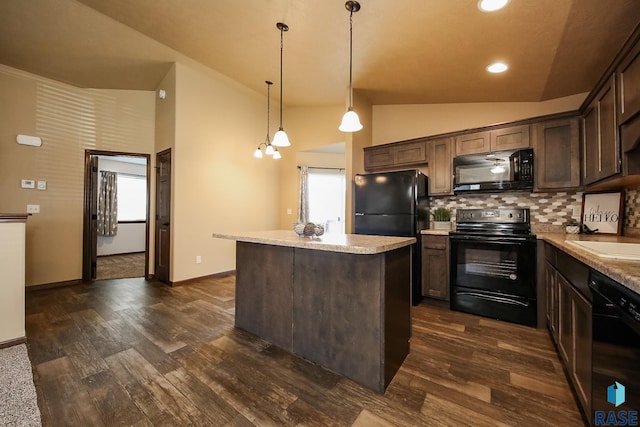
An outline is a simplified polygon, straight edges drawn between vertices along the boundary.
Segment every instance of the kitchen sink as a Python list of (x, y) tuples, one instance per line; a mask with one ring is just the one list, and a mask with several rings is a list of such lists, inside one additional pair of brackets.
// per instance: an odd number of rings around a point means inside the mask
[(581, 241), (565, 240), (566, 243), (578, 246), (599, 257), (612, 259), (633, 260), (640, 260), (640, 243), (625, 243), (611, 242), (589, 241)]

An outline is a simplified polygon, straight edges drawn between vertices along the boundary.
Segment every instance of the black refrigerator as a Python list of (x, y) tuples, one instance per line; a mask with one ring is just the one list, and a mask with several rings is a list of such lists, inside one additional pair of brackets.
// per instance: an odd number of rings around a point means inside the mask
[(382, 173), (364, 174), (357, 174), (354, 179), (355, 189), (355, 217), (354, 226), (356, 234), (411, 237), (416, 237), (418, 242), (412, 246), (412, 305), (416, 305), (422, 300), (421, 279), (421, 255), (420, 230), (429, 228), (429, 203), (427, 191), (427, 177), (418, 170), (406, 170)]

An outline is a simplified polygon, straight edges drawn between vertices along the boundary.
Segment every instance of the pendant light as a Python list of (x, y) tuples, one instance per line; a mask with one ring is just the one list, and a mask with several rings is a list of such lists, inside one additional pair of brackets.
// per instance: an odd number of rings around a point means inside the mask
[(281, 35), (280, 56), (280, 123), (279, 130), (274, 134), (273, 145), (279, 147), (286, 147), (291, 145), (287, 135), (284, 130), (282, 124), (282, 109), (283, 99), (282, 95), (283, 87), (283, 80), (282, 76), (283, 64), (283, 33), (289, 30), (289, 27), (285, 23), (278, 22), (276, 26), (280, 31)]
[(348, 1), (345, 3), (345, 7), (350, 13), (350, 49), (349, 53), (350, 57), (349, 74), (349, 106), (347, 111), (344, 115), (341, 123), (338, 129), (343, 132), (353, 132), (361, 130), (363, 126), (360, 122), (358, 115), (353, 109), (353, 103), (352, 98), (353, 98), (352, 75), (352, 27), (352, 21), (353, 13), (359, 11), (361, 7), (357, 1)]
[(267, 131), (266, 135), (265, 142), (259, 144), (257, 148), (254, 153), (254, 157), (259, 158), (263, 158), (263, 153), (261, 148), (264, 144), (265, 148), (265, 155), (272, 155), (274, 159), (280, 159), (281, 156), (276, 147), (274, 147), (270, 141), (269, 132), (270, 134), (270, 87), (273, 83), (270, 81), (265, 81), (268, 90), (267, 95)]

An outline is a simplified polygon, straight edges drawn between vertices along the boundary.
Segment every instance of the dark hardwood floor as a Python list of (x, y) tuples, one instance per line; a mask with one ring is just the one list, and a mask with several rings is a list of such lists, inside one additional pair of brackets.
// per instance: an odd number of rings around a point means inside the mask
[(96, 262), (96, 280), (107, 280), (124, 278), (145, 277), (145, 252), (138, 252), (136, 253), (121, 254), (102, 256), (98, 256)]
[(225, 426), (276, 425), (436, 426), (447, 425), (581, 426), (583, 422), (547, 332), (425, 305), (414, 307), (411, 352), (384, 395), (377, 394), (357, 384), (296, 357), (234, 327), (234, 276), (172, 288), (142, 279), (122, 279), (27, 293), (27, 342), (44, 426), (187, 425)]

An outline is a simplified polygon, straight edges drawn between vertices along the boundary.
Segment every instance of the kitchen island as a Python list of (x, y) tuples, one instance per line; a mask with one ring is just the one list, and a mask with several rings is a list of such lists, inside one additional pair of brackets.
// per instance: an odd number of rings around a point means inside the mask
[(235, 326), (254, 334), (286, 350), (353, 380), (382, 394), (409, 352), (409, 341), (411, 330), (411, 244), (416, 243), (416, 238), (339, 234), (312, 238), (298, 237), (293, 231), (273, 230), (230, 234), (214, 233), (212, 237), (236, 240), (236, 299)]

